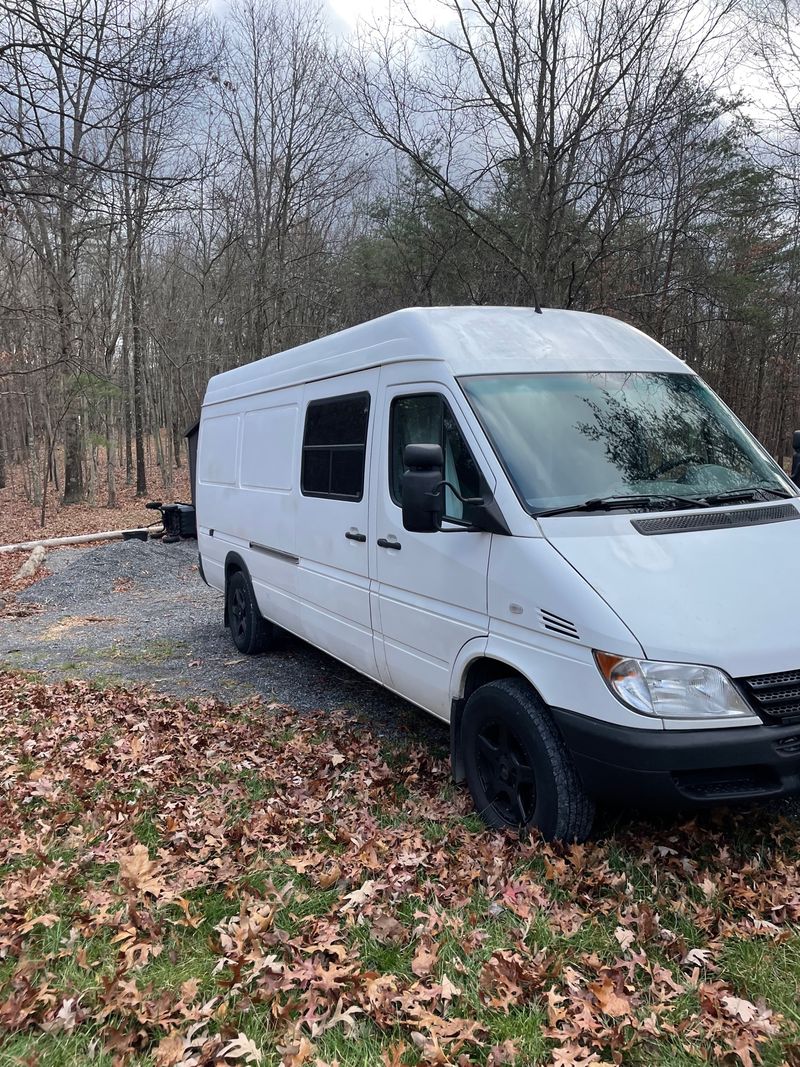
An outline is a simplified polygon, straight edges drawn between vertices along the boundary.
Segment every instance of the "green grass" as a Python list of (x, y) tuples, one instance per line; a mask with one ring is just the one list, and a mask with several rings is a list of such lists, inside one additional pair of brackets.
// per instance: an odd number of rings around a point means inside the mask
[(162, 664), (185, 655), (189, 649), (189, 645), (185, 641), (162, 638), (155, 638), (146, 642), (140, 647), (135, 649), (113, 644), (102, 650), (95, 650), (95, 655), (100, 658), (118, 659), (133, 665), (148, 663)]
[[(0, 1067), (25, 1067), (29, 1064), (50, 1067), (86, 1067), (89, 1063), (96, 1067), (113, 1067), (114, 1056), (97, 1049), (99, 1027), (90, 1025), (73, 1034), (59, 1034), (9, 1035), (0, 1049)], [(147, 1067), (148, 1059), (139, 1059), (139, 1067)]]
[(738, 991), (740, 996), (756, 1001), (760, 999), (769, 1003), (794, 1023), (800, 1026), (800, 934), (795, 933), (786, 941), (778, 943), (759, 938), (752, 940), (732, 940), (727, 942), (721, 962), (733, 988)]

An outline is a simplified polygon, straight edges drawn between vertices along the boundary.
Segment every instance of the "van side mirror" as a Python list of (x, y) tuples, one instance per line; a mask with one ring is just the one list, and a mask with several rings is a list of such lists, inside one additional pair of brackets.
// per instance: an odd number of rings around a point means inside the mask
[(800, 430), (795, 430), (793, 433), (793, 451), (800, 451)]
[(441, 446), (437, 444), (409, 444), (404, 448), (403, 459), (405, 470), (401, 481), (403, 526), (407, 531), (426, 533), (441, 530), (444, 502), (442, 488), (444, 460)]

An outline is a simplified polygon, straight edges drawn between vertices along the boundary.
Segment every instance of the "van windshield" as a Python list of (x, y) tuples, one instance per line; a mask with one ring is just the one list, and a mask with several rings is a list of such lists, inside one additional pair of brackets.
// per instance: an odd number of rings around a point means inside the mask
[(722, 503), (712, 498), (753, 490), (752, 500), (795, 494), (792, 483), (700, 378), (688, 373), (594, 372), (491, 375), (462, 378), (460, 383), (522, 499), (533, 513), (626, 496), (646, 496), (648, 506), (675, 506), (675, 497), (707, 504)]

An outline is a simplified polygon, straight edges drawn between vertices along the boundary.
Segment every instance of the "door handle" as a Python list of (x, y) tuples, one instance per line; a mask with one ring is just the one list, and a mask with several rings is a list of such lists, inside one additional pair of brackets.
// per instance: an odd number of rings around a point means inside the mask
[(345, 533), (345, 537), (350, 540), (362, 543), (367, 541), (366, 535), (356, 530), (349, 530)]
[(391, 541), (385, 538), (380, 538), (377, 540), (377, 544), (379, 547), (397, 550), (401, 550), (401, 544), (397, 541)]

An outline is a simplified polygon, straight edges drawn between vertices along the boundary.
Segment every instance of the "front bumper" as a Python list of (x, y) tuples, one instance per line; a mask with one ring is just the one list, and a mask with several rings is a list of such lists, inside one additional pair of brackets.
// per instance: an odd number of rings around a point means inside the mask
[(800, 793), (800, 725), (735, 727), (685, 731), (638, 730), (615, 725), (560, 709), (551, 709), (587, 791), (599, 799), (640, 803), (652, 807), (673, 807), (757, 799)]

